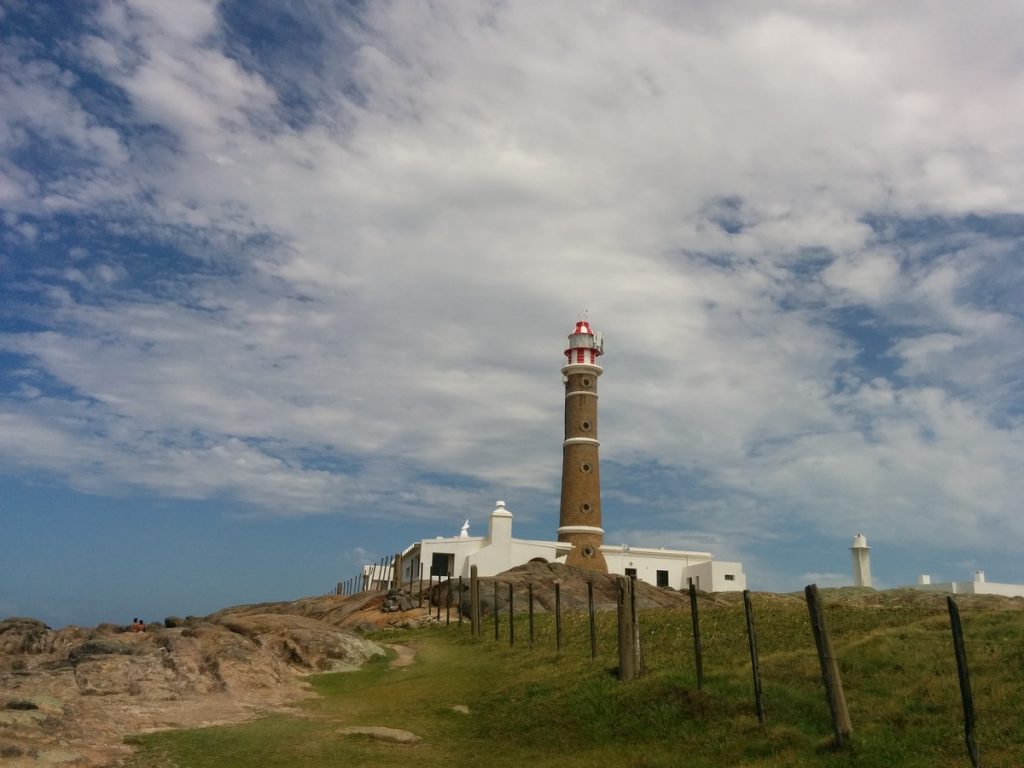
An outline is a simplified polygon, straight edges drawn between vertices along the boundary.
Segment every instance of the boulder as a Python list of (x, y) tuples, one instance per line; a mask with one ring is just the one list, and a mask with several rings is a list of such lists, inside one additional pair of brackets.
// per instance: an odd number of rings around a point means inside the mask
[(48, 650), (52, 641), (52, 632), (49, 626), (35, 619), (19, 617), (10, 617), (0, 621), (0, 654), (42, 653)]

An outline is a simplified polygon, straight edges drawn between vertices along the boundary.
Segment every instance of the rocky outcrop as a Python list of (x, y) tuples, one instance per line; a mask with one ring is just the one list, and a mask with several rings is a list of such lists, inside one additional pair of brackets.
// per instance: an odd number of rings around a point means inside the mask
[[(481, 611), (484, 616), (493, 614), (495, 602), (494, 584), (498, 583), (497, 598), (498, 611), (507, 612), (509, 586), (511, 584), (516, 611), (526, 611), (531, 585), (533, 590), (534, 611), (538, 613), (553, 613), (555, 609), (555, 584), (558, 582), (562, 611), (586, 610), (589, 602), (588, 584), (592, 585), (596, 610), (616, 610), (618, 595), (616, 575), (599, 573), (559, 563), (530, 562), (492, 577), (480, 577), (480, 593)], [(639, 606), (642, 610), (689, 607), (689, 594), (638, 582), (635, 586)], [(449, 599), (448, 590), (453, 591), (450, 598), (452, 606), (460, 606), (467, 616), (470, 610), (469, 593), (470, 589), (469, 580), (464, 578), (460, 595), (458, 579), (434, 585), (431, 592), (432, 601), (445, 605)]]
[(55, 631), (33, 619), (15, 618), (0, 621), (0, 754), (27, 765), (107, 765), (130, 751), (123, 743), (125, 735), (157, 729), (233, 722), (251, 718), (309, 695), (302, 677), (308, 673), (352, 669), (385, 650), (352, 632), (304, 615), (250, 612), (190, 619), (171, 629), (152, 623), (145, 632), (130, 632), (113, 624), (90, 629), (70, 627)]
[(382, 610), (388, 593), (377, 591), (347, 596), (329, 595), (307, 598), (295, 601), (232, 606), (209, 616), (210, 621), (231, 621), (237, 617), (255, 615), (272, 615), (301, 616), (313, 619), (335, 627), (354, 631), (410, 628), (432, 622), (430, 611), (425, 607), (420, 607), (418, 598), (416, 606), (400, 612), (386, 612)]

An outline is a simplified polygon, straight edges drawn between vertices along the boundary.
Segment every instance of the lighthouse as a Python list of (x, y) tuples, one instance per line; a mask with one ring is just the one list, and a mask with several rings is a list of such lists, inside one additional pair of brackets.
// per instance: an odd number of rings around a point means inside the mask
[(853, 537), (853, 543), (850, 548), (853, 564), (853, 568), (854, 586), (861, 587), (872, 587), (872, 581), (870, 563), (870, 548), (867, 543), (866, 537), (863, 534), (859, 533)]
[(597, 381), (603, 370), (596, 361), (603, 353), (603, 342), (600, 334), (592, 330), (588, 321), (580, 320), (569, 337), (569, 347), (565, 350), (566, 364), (561, 368), (565, 389), (565, 420), (560, 511), (558, 541), (571, 544), (572, 548), (566, 559), (566, 564), (606, 573), (608, 568), (601, 550), (604, 532), (602, 528), (599, 464), (599, 442), (597, 436)]

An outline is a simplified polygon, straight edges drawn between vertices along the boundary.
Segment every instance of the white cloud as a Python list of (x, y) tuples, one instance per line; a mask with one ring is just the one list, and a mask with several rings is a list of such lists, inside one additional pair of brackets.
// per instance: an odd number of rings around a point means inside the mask
[[(1015, 238), (921, 235), (907, 243), (870, 220), (1020, 213), (1024, 163), (1020, 66), (995, 52), (1012, 49), (1020, 11), (1005, 5), (882, 8), (795, 2), (730, 6), (375, 3), (356, 24), (324, 11), (321, 71), (306, 73), (318, 98), (307, 121), (288, 123), (285, 93), (228, 51), (214, 4), (106, 3), (81, 55), (126, 95), (125, 115), (94, 114), (60, 67), (24, 53), (0, 83), (9, 110), (0, 124), (0, 144), (8, 153), (24, 144), (26, 127), (91, 159), (87, 170), (45, 179), (26, 164), (0, 166), (0, 198), (9, 209), (45, 217), (48, 209), (103, 220), (108, 231), (140, 242), (138, 249), (76, 242), (74, 263), (33, 273), (38, 331), (7, 333), (0, 346), (30, 360), (41, 392), (57, 382), (66, 394), (7, 403), (2, 417), (25, 450), (5, 450), (6, 462), (65, 472), (77, 486), (107, 492), (121, 483), (178, 496), (238, 498), (279, 512), (370, 509), (373, 515), (441, 515), (480, 497), (473, 487), (550, 493), (560, 469), (560, 348), (577, 312), (587, 308), (609, 341), (602, 395), (602, 455), (624, 465), (654, 461), (670, 471), (699, 468), (735, 508), (756, 499), (747, 535), (757, 537), (783, 522), (826, 527), (837, 518), (862, 520), (903, 539), (954, 535), (998, 548), (1019, 532), (1019, 513), (1021, 323), (1006, 301), (988, 301), (985, 264), (1014, 264)], [(858, 358), (863, 342), (829, 313), (854, 306), (869, 311), (898, 370), (875, 370)], [(161, 267), (155, 246), (182, 249), (203, 266)], [(146, 124), (160, 128), (160, 140), (141, 138)]]
[(874, 305), (886, 300), (891, 300), (895, 292), (899, 289), (900, 261), (897, 255), (884, 252), (863, 252), (853, 256), (839, 257), (822, 273), (822, 277), (829, 286), (849, 292), (853, 299), (870, 305)]

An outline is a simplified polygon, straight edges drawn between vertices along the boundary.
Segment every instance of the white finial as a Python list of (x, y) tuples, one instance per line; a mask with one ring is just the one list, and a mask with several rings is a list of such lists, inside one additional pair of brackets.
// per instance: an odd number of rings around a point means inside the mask
[(469, 538), (469, 521), (467, 518), (466, 520), (461, 528), (460, 533), (460, 538)]

